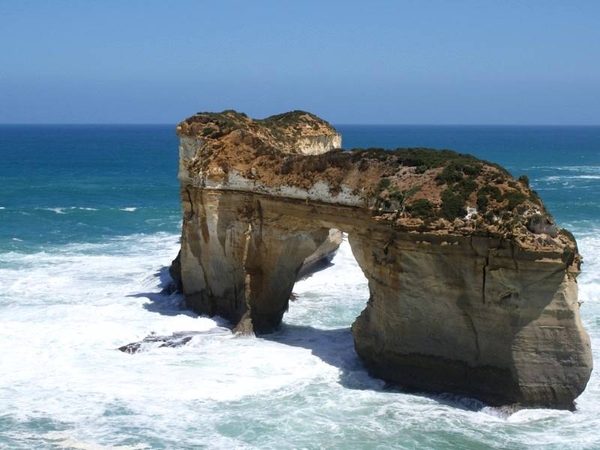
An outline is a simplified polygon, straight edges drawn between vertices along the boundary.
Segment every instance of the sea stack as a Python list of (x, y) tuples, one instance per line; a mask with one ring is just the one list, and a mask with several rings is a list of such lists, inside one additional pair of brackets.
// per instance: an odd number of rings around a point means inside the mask
[(328, 123), (309, 113), (297, 110), (258, 121), (231, 110), (220, 113), (198, 113), (177, 125), (180, 142), (179, 176), (183, 209), (183, 221), (180, 258), (172, 270), (182, 289), (188, 306), (199, 313), (224, 316), (240, 332), (261, 334), (276, 331), (288, 306), (292, 289), (305, 260), (329, 239), (331, 228), (347, 232), (354, 256), (368, 280), (370, 294), (364, 310), (352, 325), (355, 347), (372, 375), (412, 389), (465, 394), (490, 404), (571, 409), (575, 398), (583, 391), (592, 371), (591, 343), (581, 323), (576, 279), (582, 262), (573, 235), (556, 225), (525, 177), (516, 180), (500, 166), (448, 150), (402, 149), (341, 150), (341, 136)]

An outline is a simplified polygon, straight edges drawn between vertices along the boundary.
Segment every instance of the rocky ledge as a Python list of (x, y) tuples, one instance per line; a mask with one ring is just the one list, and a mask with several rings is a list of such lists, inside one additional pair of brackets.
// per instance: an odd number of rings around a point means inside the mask
[(580, 319), (576, 280), (581, 262), (573, 235), (557, 226), (526, 178), (515, 179), (500, 166), (463, 154), (419, 148), (389, 150), (375, 149), (341, 150), (341, 136), (326, 122), (309, 113), (296, 111), (256, 121), (233, 111), (200, 113), (181, 122), (176, 129), (181, 140), (179, 174), (183, 212), (181, 252), (172, 272), (183, 289), (188, 306), (200, 313), (227, 317), (241, 333), (269, 333), (279, 326), (301, 267), (330, 237), (331, 228), (347, 232), (352, 250), (369, 283), (370, 296), (363, 311), (352, 326), (356, 350), (372, 374), (412, 389), (454, 392), (478, 398), (492, 405), (572, 408), (574, 400), (584, 389), (592, 371), (590, 343)]

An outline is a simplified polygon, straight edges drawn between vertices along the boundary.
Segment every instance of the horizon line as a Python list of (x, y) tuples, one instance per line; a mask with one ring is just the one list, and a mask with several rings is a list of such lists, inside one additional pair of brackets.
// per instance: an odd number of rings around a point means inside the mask
[[(451, 127), (465, 126), (466, 127), (565, 127), (599, 127), (600, 123), (596, 124), (562, 124), (558, 123), (552, 124), (539, 124), (533, 123), (521, 124), (511, 123), (507, 124), (497, 123), (463, 123), (441, 123), (437, 124), (421, 123), (336, 123), (328, 121), (331, 125), (336, 126), (405, 126), (426, 127), (430, 126)], [(0, 123), (0, 126), (171, 126), (175, 127), (181, 122), (173, 123), (168, 123), (150, 122), (146, 123), (136, 122), (129, 122), (117, 123), (105, 122), (73, 123), (40, 122), (32, 123), (12, 123)]]

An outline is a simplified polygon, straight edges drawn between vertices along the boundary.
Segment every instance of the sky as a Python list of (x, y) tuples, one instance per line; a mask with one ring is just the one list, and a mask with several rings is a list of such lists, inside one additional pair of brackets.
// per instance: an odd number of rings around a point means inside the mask
[(169, 2), (148, 0), (62, 1), (0, 0), (0, 123), (176, 123), (197, 112), (234, 109), (258, 118), (296, 109), (308, 110), (335, 124), (529, 124), (600, 125), (600, 1), (507, 0), (497, 1), (478, 0), (316, 1), (238, 1), (226, 0)]

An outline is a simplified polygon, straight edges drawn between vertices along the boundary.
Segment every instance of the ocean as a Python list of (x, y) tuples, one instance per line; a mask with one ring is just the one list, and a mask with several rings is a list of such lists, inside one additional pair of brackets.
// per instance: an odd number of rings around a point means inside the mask
[[(600, 376), (596, 368), (575, 412), (535, 409), (508, 414), (468, 398), (448, 394), (434, 395), (403, 392), (369, 376), (355, 353), (349, 327), (369, 297), (366, 282), (345, 241), (331, 267), (295, 284), (296, 301), (292, 302), (280, 332), (260, 338), (232, 337), (221, 319), (198, 316), (182, 308), (182, 296), (164, 291), (169, 282), (168, 266), (177, 253), (181, 218), (177, 175), (178, 144), (173, 125), (119, 126), (0, 126), (0, 449), (447, 449), (600, 449)], [(339, 125), (345, 147), (421, 147), (448, 148), (502, 164), (515, 176), (526, 174), (559, 224), (574, 232), (585, 262), (579, 280), (582, 319), (591, 339), (597, 368), (600, 343), (600, 127), (458, 126), (375, 126)], [(152, 334), (167, 335), (182, 331), (199, 332), (185, 347), (162, 348), (148, 343), (139, 354), (126, 354), (116, 349)]]

